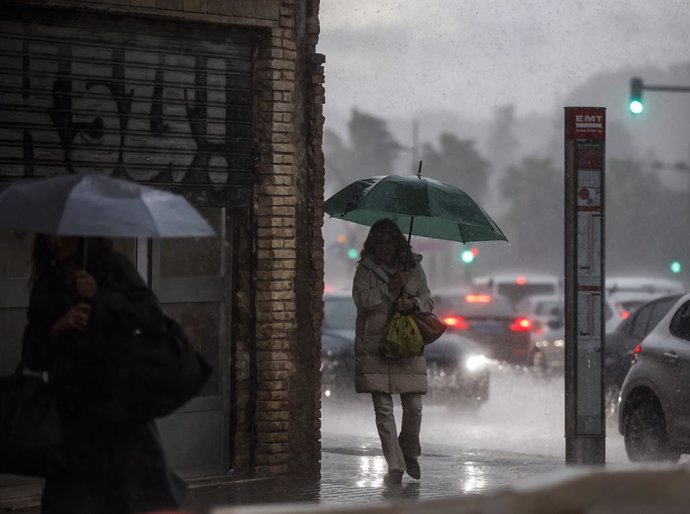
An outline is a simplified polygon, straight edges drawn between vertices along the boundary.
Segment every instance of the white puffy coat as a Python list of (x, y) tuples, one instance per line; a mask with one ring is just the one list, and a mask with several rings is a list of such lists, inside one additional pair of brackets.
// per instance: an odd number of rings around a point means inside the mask
[[(389, 393), (425, 393), (428, 387), (426, 362), (423, 355), (410, 358), (396, 359), (387, 359), (379, 354), (379, 344), (396, 294), (390, 294), (387, 285), (390, 276), (372, 257), (366, 254), (357, 266), (353, 282), (353, 297), (357, 310), (355, 346), (355, 386), (358, 393), (382, 392)], [(421, 311), (432, 312), (433, 304), (426, 277), (421, 265), (422, 255), (414, 254), (416, 266), (408, 271), (408, 278), (405, 288), (406, 292), (415, 298)]]

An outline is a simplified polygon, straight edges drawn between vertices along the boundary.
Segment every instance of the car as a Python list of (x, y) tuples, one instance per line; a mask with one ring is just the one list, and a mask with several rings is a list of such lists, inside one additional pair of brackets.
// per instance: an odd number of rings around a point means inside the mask
[(611, 407), (615, 409), (621, 386), (630, 367), (631, 353), (637, 344), (641, 342), (668, 312), (682, 296), (681, 294), (674, 294), (648, 301), (637, 308), (611, 332), (607, 333), (605, 337), (604, 356), (605, 367), (604, 376), (604, 385)]
[(549, 327), (556, 327), (562, 324), (563, 314), (563, 300), (562, 296), (554, 295), (531, 295), (523, 298), (516, 304), (515, 309), (519, 314), (524, 316), (531, 320), (533, 324), (533, 335), (539, 335), (541, 331), (548, 330)]
[(626, 453), (632, 462), (647, 461), (677, 461), (682, 453), (690, 453), (690, 369), (690, 294), (686, 294), (679, 299), (669, 311), (633, 351), (632, 364), (622, 385), (619, 402), (618, 429), (624, 439)]
[(490, 377), (490, 369), (488, 360), (479, 344), (458, 334), (446, 332), (435, 342), (425, 347), (424, 352), (429, 372), (429, 390), (427, 394), (430, 400), (453, 407), (464, 407), (470, 409), (477, 409), (489, 399)]
[[(480, 346), (473, 341), (459, 334), (446, 331), (437, 341), (424, 347), (424, 355), (427, 362), (429, 381), (429, 390), (427, 395), (431, 401), (459, 407), (477, 408), (488, 400), (490, 383), (490, 365)], [(354, 349), (356, 308), (350, 294), (343, 292), (324, 293), (324, 317), (322, 325), (321, 340), (322, 398), (326, 401), (344, 400), (348, 401), (355, 398), (354, 375)]]
[(549, 374), (562, 372), (564, 368), (565, 348), (565, 331), (562, 323), (555, 327), (550, 327), (534, 335), (532, 339), (532, 346), (530, 350), (529, 363), (535, 370)]
[(501, 295), (507, 298), (510, 303), (514, 306), (524, 298), (537, 295), (546, 295), (557, 296), (562, 293), (562, 279), (555, 275), (551, 275), (532, 273), (500, 273), (491, 275), (477, 277), (472, 280), (472, 289), (477, 292), (482, 292), (490, 294), (494, 296)]
[(504, 296), (485, 293), (450, 291), (443, 291), (431, 294), (435, 302), (434, 312), (448, 325), (450, 331), (458, 332), (479, 344), (489, 358), (514, 364), (528, 364), (531, 338), (532, 322), (526, 317), (517, 314), (508, 300)]
[[(564, 368), (565, 336), (563, 312), (564, 307), (561, 299), (558, 307), (553, 307), (552, 316), (544, 317), (548, 321), (543, 321), (539, 314), (530, 314), (526, 308), (520, 309), (519, 314), (529, 317), (535, 317), (529, 361), (531, 365), (537, 369), (554, 372)], [(606, 334), (613, 332), (623, 321), (612, 299), (605, 297), (603, 306), (604, 320), (604, 330)], [(544, 305), (550, 305), (553, 300), (545, 300)]]
[(612, 276), (606, 278), (605, 288), (608, 297), (612, 299), (621, 315), (624, 319), (636, 308), (646, 302), (662, 296), (674, 294), (682, 294), (686, 291), (683, 283), (679, 281), (665, 278), (661, 278), (641, 276)]

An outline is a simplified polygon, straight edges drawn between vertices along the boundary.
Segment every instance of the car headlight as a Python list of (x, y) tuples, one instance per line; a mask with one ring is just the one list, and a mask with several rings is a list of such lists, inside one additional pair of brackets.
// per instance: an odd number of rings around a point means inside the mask
[(476, 372), (482, 370), (486, 366), (487, 362), (487, 358), (482, 354), (478, 355), (473, 355), (466, 359), (465, 364), (465, 368), (470, 372)]

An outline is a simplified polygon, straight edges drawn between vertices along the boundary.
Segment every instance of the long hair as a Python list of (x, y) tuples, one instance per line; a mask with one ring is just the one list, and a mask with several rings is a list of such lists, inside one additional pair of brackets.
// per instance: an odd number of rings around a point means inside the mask
[[(56, 259), (52, 250), (43, 234), (36, 234), (34, 241), (32, 253), (32, 269), (29, 281), (32, 285), (42, 276), (45, 271), (53, 265)], [(89, 261), (102, 255), (112, 250), (113, 245), (111, 240), (104, 238), (88, 238), (87, 247)], [(83, 261), (84, 245), (85, 239), (80, 237), (79, 252), (79, 259)]]
[(378, 238), (382, 235), (389, 235), (395, 240), (395, 252), (397, 259), (397, 265), (400, 267), (406, 265), (406, 270), (415, 267), (416, 263), (411, 248), (405, 236), (395, 222), (387, 218), (383, 218), (374, 223), (371, 228), (365, 241), (361, 253), (361, 259), (368, 255), (374, 255), (374, 246)]

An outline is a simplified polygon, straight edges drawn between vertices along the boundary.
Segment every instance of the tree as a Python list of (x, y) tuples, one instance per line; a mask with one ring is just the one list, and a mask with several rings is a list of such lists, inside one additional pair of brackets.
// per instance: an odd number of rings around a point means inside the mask
[(351, 182), (362, 178), (393, 173), (393, 165), (401, 146), (393, 137), (387, 127), (386, 121), (369, 114), (353, 109), (348, 125), (348, 136), (349, 142), (345, 142), (338, 134), (330, 130), (326, 130), (324, 134), (324, 149), (326, 164), (327, 179), (334, 179), (336, 189), (342, 187)]
[(508, 238), (517, 251), (514, 259), (521, 262), (516, 263), (528, 270), (545, 269), (554, 271), (562, 270), (563, 258), (564, 209), (563, 205), (564, 191), (562, 171), (557, 169), (549, 159), (529, 157), (523, 160), (519, 166), (510, 166), (500, 184), (501, 193), (508, 205), (507, 215), (499, 223), (504, 229)]
[(387, 127), (386, 121), (369, 114), (353, 109), (351, 118), (348, 124), (353, 160), (352, 173), (358, 178), (389, 174), (394, 173), (393, 165), (401, 146), (393, 137)]
[(663, 186), (656, 174), (645, 172), (639, 161), (612, 159), (608, 162), (606, 181), (606, 209), (607, 269), (618, 274), (625, 272), (636, 273), (644, 272), (655, 275), (667, 273), (669, 263), (679, 259), (687, 261), (689, 253), (686, 223), (689, 216), (690, 205), (687, 198), (687, 189), (671, 190)]
[(456, 135), (448, 133), (442, 133), (439, 139), (439, 150), (435, 149), (431, 144), (425, 144), (422, 149), (423, 171), (427, 170), (426, 175), (459, 187), (470, 195), (474, 200), (479, 201), (485, 193), (488, 180), (489, 163), (479, 152), (475, 147), (475, 142), (471, 140), (461, 140)]

